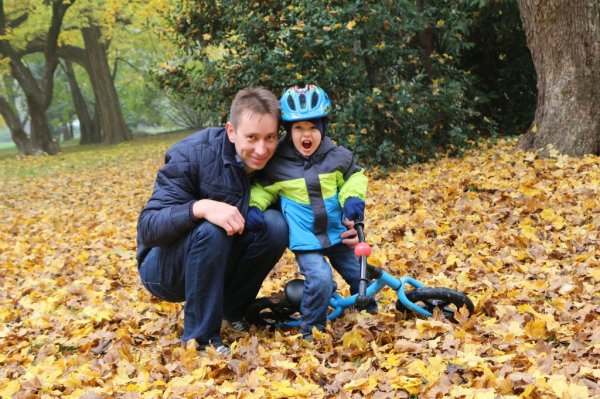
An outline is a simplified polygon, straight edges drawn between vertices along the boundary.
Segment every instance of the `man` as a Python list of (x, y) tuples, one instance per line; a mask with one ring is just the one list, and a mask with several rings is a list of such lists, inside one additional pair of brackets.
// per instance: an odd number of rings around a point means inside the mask
[(254, 230), (248, 228), (249, 189), (254, 172), (263, 168), (272, 157), (277, 146), (280, 108), (278, 99), (268, 90), (261, 88), (250, 88), (238, 91), (231, 105), (229, 120), (224, 128), (209, 128), (194, 134), (175, 144), (166, 154), (164, 166), (159, 170), (152, 195), (139, 217), (137, 231), (139, 273), (143, 284), (150, 293), (163, 300), (174, 302), (185, 301), (183, 341), (195, 340), (202, 351), (210, 344), (221, 354), (229, 354), (229, 348), (222, 343), (220, 331), (223, 319), (239, 331), (248, 330), (243, 317), (246, 308), (256, 296), (264, 279), (280, 258), (287, 245), (288, 227), (281, 214), (274, 210), (267, 210)]

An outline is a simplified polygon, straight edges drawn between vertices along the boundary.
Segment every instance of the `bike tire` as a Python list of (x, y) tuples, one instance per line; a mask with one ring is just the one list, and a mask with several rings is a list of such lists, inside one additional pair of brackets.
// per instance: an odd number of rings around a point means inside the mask
[(295, 320), (293, 314), (297, 312), (297, 310), (285, 303), (272, 301), (269, 297), (255, 299), (252, 304), (250, 304), (246, 311), (245, 316), (246, 321), (257, 326), (273, 326), (279, 323), (283, 323)]
[[(440, 309), (446, 318), (453, 323), (457, 322), (454, 315), (458, 310), (465, 306), (468, 311), (470, 317), (474, 312), (474, 305), (468, 296), (460, 292), (447, 288), (424, 287), (413, 289), (404, 293), (408, 300), (418, 305), (431, 312), (436, 308)], [(411, 311), (398, 300), (396, 302), (396, 310), (403, 312)]]

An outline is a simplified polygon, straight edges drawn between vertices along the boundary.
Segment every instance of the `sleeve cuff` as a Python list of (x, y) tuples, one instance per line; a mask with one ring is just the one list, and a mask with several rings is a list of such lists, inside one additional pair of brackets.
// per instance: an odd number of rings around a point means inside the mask
[(190, 202), (188, 210), (189, 218), (192, 222), (196, 224), (200, 222), (201, 220), (194, 215), (193, 209), (194, 205), (197, 201), (194, 201)]

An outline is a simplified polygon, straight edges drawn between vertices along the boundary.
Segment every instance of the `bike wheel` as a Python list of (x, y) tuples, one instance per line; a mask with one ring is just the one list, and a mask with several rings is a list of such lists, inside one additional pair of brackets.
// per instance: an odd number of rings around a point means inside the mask
[(258, 298), (246, 309), (245, 319), (250, 323), (259, 326), (273, 326), (278, 323), (282, 323), (295, 320), (294, 315), (297, 311), (297, 310), (285, 303), (273, 301), (269, 298)]
[[(474, 305), (468, 296), (460, 292), (446, 288), (437, 288), (423, 287), (413, 289), (405, 293), (408, 300), (432, 313), (435, 308), (441, 309), (446, 319), (454, 323), (458, 322), (453, 315), (464, 306), (465, 306), (469, 313), (469, 317), (474, 311)], [(396, 305), (396, 309), (403, 312), (409, 310), (398, 299)]]

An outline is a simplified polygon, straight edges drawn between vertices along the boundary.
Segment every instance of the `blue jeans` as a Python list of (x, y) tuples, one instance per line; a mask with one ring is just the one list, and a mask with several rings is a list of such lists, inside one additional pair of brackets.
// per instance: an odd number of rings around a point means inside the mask
[[(333, 288), (333, 276), (331, 268), (325, 259), (325, 255), (333, 267), (349, 285), (351, 294), (358, 293), (360, 278), (360, 264), (352, 249), (343, 244), (338, 244), (332, 247), (315, 251), (296, 251), (295, 256), (301, 272), (305, 279), (303, 295), (300, 308), (301, 314), (300, 327), (302, 334), (309, 334), (314, 326), (319, 330), (324, 330), (327, 318), (329, 302)], [(371, 299), (367, 306), (367, 311), (376, 311), (377, 307), (375, 300)]]
[(256, 232), (246, 231), (241, 235), (227, 236), (223, 229), (207, 221), (200, 222), (197, 227), (171, 246), (152, 248), (140, 266), (139, 272), (142, 283), (148, 291), (158, 298), (170, 302), (184, 302), (184, 323), (183, 340), (196, 339), (200, 345), (212, 344), (216, 346), (221, 344), (220, 327), (224, 316), (234, 320), (242, 318), (247, 307), (256, 297), (263, 281), (282, 255), (287, 245), (288, 227), (281, 213), (274, 210), (266, 210), (264, 214), (265, 223), (262, 229)]

